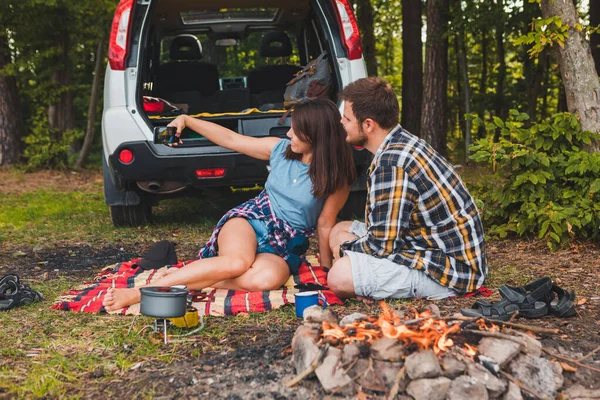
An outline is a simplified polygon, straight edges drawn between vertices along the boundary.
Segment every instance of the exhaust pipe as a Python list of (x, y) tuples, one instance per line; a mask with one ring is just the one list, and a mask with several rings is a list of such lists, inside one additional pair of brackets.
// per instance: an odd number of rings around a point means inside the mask
[(148, 182), (148, 189), (153, 192), (157, 192), (160, 190), (161, 186), (160, 182), (156, 180), (153, 180)]

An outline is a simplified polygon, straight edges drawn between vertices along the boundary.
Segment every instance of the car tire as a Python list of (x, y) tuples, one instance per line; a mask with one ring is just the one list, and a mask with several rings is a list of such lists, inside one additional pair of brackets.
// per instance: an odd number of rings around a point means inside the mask
[(117, 227), (126, 226), (135, 226), (144, 225), (150, 222), (152, 206), (142, 203), (140, 205), (128, 206), (110, 206), (110, 213), (113, 225)]
[(344, 206), (339, 214), (340, 218), (347, 220), (357, 219), (358, 220), (363, 221), (365, 217), (365, 207), (366, 203), (367, 191), (365, 190), (359, 190), (350, 192), (349, 196)]

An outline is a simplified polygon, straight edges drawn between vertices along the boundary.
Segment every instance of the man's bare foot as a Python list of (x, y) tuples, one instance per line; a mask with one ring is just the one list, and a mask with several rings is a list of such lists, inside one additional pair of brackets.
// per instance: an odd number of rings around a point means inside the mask
[(356, 298), (361, 301), (365, 304), (367, 304), (367, 305), (375, 303), (377, 301), (374, 299), (369, 297), (357, 296)]
[(103, 300), (103, 305), (107, 311), (113, 311), (118, 310), (123, 308), (140, 302), (141, 294), (139, 289), (133, 288), (123, 288), (121, 289), (109, 288)]

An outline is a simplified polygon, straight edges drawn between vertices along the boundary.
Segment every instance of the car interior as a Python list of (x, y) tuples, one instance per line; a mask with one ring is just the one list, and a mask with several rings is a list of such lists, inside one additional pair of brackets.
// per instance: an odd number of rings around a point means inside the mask
[(303, 66), (327, 49), (327, 42), (315, 12), (311, 9), (312, 1), (300, 0), (293, 2), (278, 0), (221, 1), (212, 3), (186, 0), (159, 0), (152, 11), (151, 24), (147, 30), (145, 51), (142, 59), (143, 95), (161, 98), (183, 109), (186, 113), (207, 116), (217, 116), (224, 113), (284, 112), (283, 102), (286, 85)]

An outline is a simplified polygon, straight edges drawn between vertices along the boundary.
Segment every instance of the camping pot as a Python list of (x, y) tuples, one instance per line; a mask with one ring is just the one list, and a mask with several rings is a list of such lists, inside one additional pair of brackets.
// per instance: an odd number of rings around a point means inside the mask
[(141, 296), (141, 301), (140, 312), (144, 315), (156, 318), (170, 318), (181, 317), (186, 314), (188, 290), (178, 287), (173, 287), (161, 286), (159, 287), (146, 287), (140, 288)]

